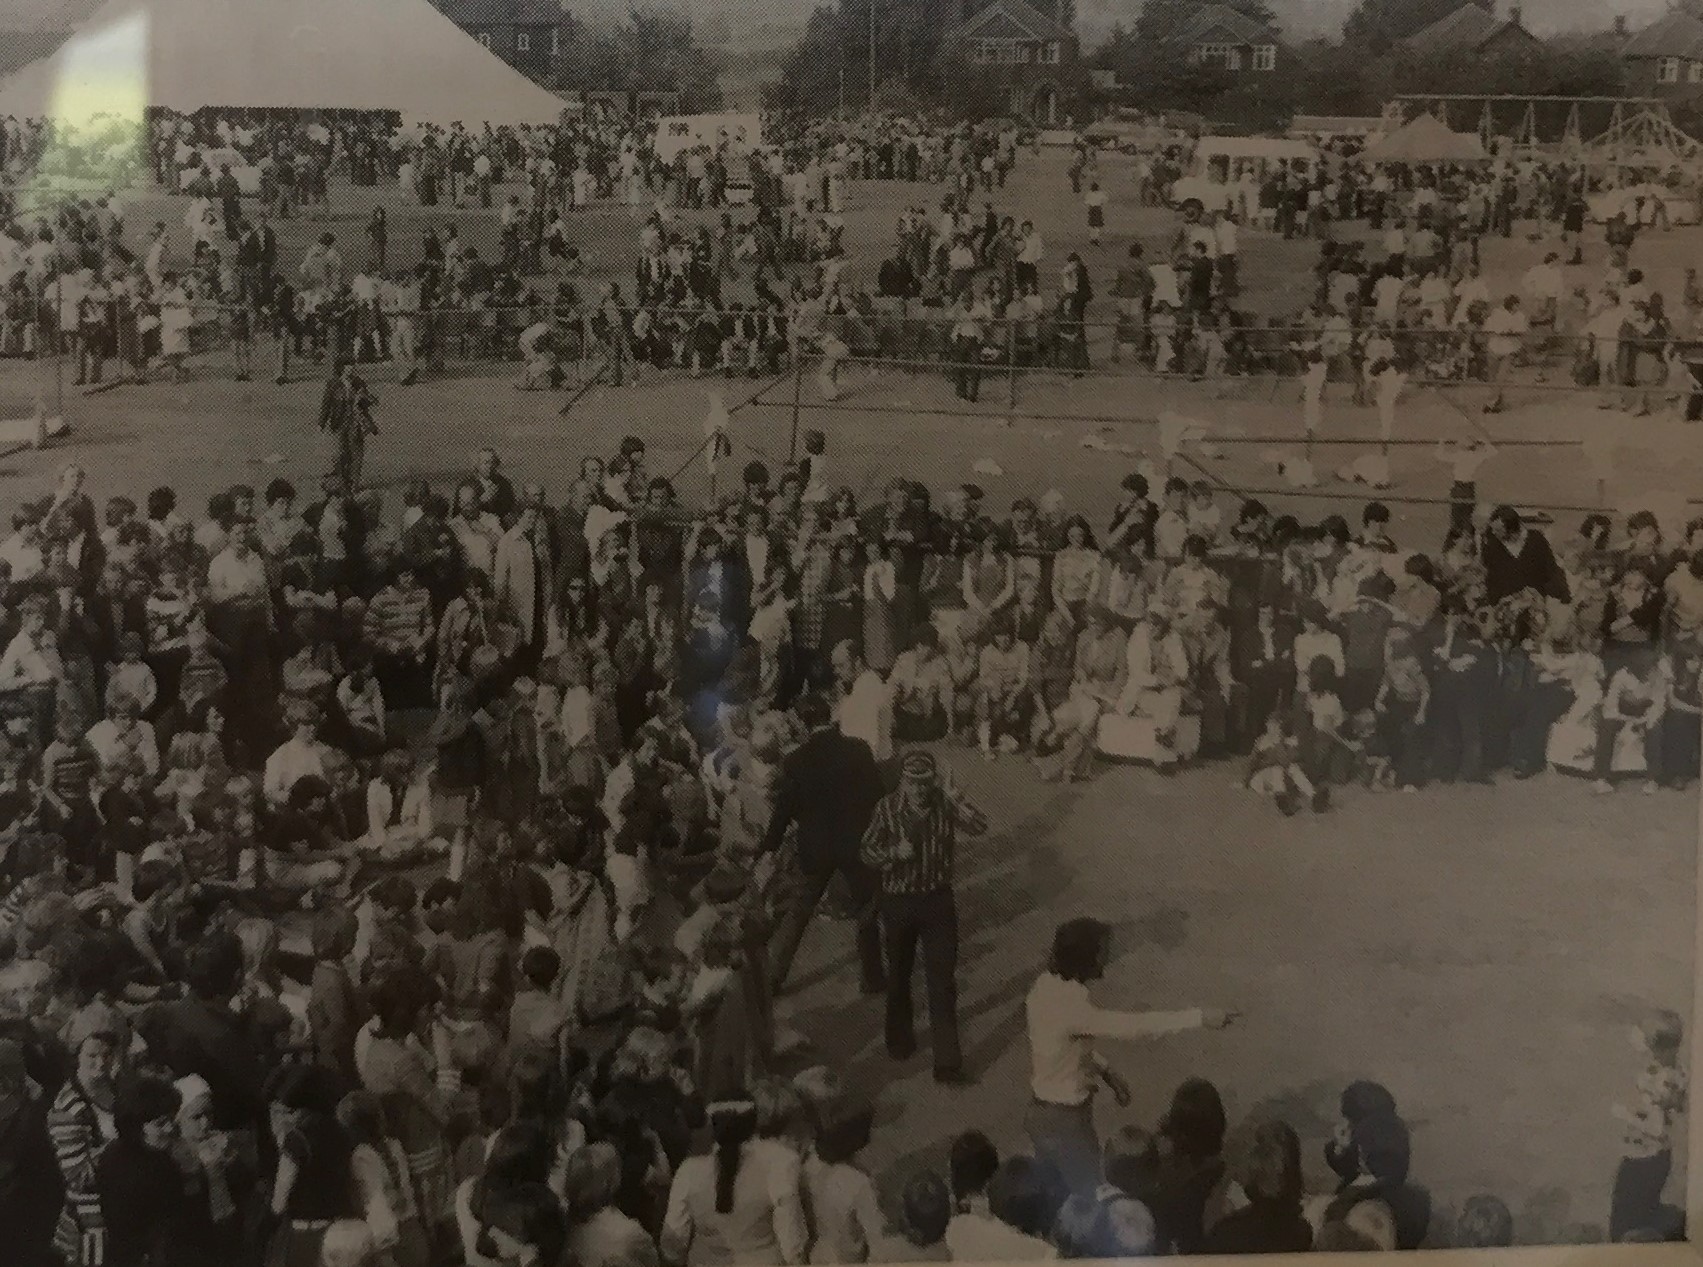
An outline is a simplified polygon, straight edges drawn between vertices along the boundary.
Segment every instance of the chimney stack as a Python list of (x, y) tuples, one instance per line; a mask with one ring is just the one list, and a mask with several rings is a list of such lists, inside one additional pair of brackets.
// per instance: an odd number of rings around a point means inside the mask
[(1619, 37), (1625, 37), (1628, 33), (1628, 20), (1626, 14), (1618, 14), (1614, 16), (1613, 25), (1613, 30), (1615, 35)]
[(1515, 3), (1510, 6), (1509, 13), (1509, 23), (1516, 28), (1523, 27), (1522, 21), (1523, 9), (1521, 3)]

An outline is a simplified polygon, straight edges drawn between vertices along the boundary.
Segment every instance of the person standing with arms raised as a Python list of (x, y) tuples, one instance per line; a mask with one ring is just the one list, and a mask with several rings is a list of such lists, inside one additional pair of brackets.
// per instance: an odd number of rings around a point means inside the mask
[(1056, 929), (1049, 969), (1041, 974), (1027, 996), (1025, 1007), (1031, 1057), (1033, 1097), (1026, 1124), (1038, 1160), (1052, 1162), (1064, 1177), (1073, 1193), (1092, 1194), (1100, 1182), (1101, 1152), (1093, 1120), (1093, 1097), (1102, 1082), (1121, 1108), (1130, 1104), (1130, 1086), (1094, 1051), (1093, 1038), (1141, 1039), (1202, 1028), (1222, 1029), (1236, 1019), (1236, 1013), (1198, 1007), (1174, 1012), (1130, 1012), (1099, 1008), (1089, 998), (1088, 985), (1104, 976), (1111, 952), (1111, 928), (1099, 920), (1080, 918), (1065, 922)]
[(913, 750), (902, 759), (900, 788), (880, 801), (861, 845), (862, 862), (880, 873), (879, 909), (888, 970), (885, 1043), (891, 1058), (906, 1060), (916, 1051), (912, 979), (918, 946), (922, 951), (935, 1081), (945, 1085), (966, 1085), (972, 1081), (963, 1070), (957, 1016), (958, 923), (953, 886), (957, 835), (981, 836), (988, 829), (984, 815), (942, 779), (932, 754)]

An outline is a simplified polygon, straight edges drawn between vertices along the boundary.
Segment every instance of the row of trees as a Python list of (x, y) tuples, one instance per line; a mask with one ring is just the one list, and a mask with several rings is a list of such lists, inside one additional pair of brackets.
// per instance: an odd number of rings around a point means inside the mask
[(714, 110), (721, 105), (721, 58), (701, 41), (689, 15), (681, 10), (636, 7), (619, 20), (585, 20), (565, 15), (560, 55), (555, 60), (554, 72), (558, 87), (623, 92), (678, 92), (684, 111)]
[[(1607, 96), (1623, 91), (1623, 77), (1617, 51), (1608, 38), (1569, 37), (1487, 56), (1419, 57), (1398, 43), (1468, 1), (1491, 9), (1495, 0), (1359, 0), (1340, 37), (1291, 43), (1279, 74), (1237, 76), (1180, 58), (1171, 37), (1210, 0), (1145, 0), (1131, 25), (1115, 27), (1100, 47), (1085, 52), (1089, 68), (1112, 72), (1120, 86), (1118, 103), (1150, 109), (1186, 110), (1256, 126), (1275, 126), (1295, 113), (1372, 114), (1394, 94), (1406, 92), (1483, 92), (1489, 84), (1503, 93)], [(955, 76), (942, 57), (942, 37), (960, 15), (958, 0), (836, 0), (816, 10), (772, 88), (768, 105), (815, 115), (862, 107), (870, 100), (867, 71), (873, 18), (877, 86), (875, 104), (943, 106), (967, 116), (1003, 113), (1004, 104), (968, 76)], [(1226, 0), (1233, 7), (1264, 24), (1279, 25), (1265, 0)]]

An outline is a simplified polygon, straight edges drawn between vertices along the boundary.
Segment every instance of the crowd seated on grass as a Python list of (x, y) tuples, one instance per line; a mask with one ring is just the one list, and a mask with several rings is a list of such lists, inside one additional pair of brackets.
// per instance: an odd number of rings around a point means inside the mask
[[(1383, 506), (1305, 526), (1248, 501), (1226, 518), (1211, 488), (1169, 481), (1154, 502), (1138, 474), (1101, 530), (1049, 492), (998, 513), (969, 485), (940, 495), (900, 478), (871, 506), (830, 482), (826, 439), (811, 434), (802, 463), (774, 473), (753, 461), (724, 503), (688, 509), (631, 437), (558, 491), (514, 483), (487, 449), (453, 491), (413, 484), (395, 507), (373, 495), (232, 486), (192, 516), (168, 487), (96, 500), (74, 467), (49, 499), (20, 507), (0, 553), (3, 869), (8, 1016), (0, 1049), (8, 1137), (51, 1164), (9, 1168), (0, 1194), (28, 1262), (140, 1262), (331, 1261), (554, 1260), (561, 1249), (687, 1262), (802, 1259), (812, 1236), (841, 1258), (987, 1256), (992, 1241), (1066, 1253), (1418, 1243), (1426, 1228), (1396, 1196), (1407, 1178), (1406, 1137), (1386, 1092), (1356, 1091), (1331, 1154), (1345, 1186), (1299, 1222), (1292, 1133), (1262, 1125), (1227, 1172), (1216, 1093), (1191, 1083), (1155, 1136), (1124, 1132), (1108, 1144), (1107, 1190), (1067, 1193), (1034, 1162), (955, 1162), (950, 1198), (937, 1180), (910, 1184), (897, 1249), (856, 1164), (869, 1110), (822, 1091), (802, 1106), (780, 1085), (768, 938), (796, 897), (773, 814), (782, 760), (806, 734), (836, 725), (886, 764), (905, 746), (972, 746), (989, 762), (1033, 760), (1047, 779), (1091, 777), (1102, 753), (1172, 768), (1203, 759), (1293, 813), (1374, 789), (1576, 770), (1599, 784), (1684, 785), (1698, 768), (1697, 632), (1703, 627), (1703, 523), (1669, 544), (1651, 515), (1590, 519), (1552, 550), (1540, 527), (1501, 506), (1481, 526), (1467, 486), (1441, 551), (1404, 551)], [(1673, 1035), (1661, 1029), (1641, 1096), (1614, 1235), (1646, 1235), (1656, 1224), (1667, 1128), (1679, 1099)], [(1461, 1235), (1504, 1237), (1505, 1218), (1480, 1202)], [(1227, 1173), (1243, 1194), (1205, 1220)], [(707, 1124), (715, 1152), (693, 1157), (694, 1129)]]

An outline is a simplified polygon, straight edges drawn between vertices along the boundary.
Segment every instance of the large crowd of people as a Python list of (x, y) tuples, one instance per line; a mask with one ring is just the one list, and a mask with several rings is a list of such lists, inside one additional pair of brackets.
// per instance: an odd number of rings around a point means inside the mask
[[(1296, 1131), (1272, 1120), (1232, 1133), (1218, 1089), (1190, 1078), (1153, 1129), (1096, 1133), (1095, 1086), (1127, 1106), (1131, 1089), (1093, 1044), (1231, 1024), (1229, 1012), (1120, 1013), (1089, 998), (1111, 955), (1104, 925), (1065, 920), (1025, 1002), (1033, 1097), (1017, 1156), (972, 1130), (885, 1203), (858, 1159), (875, 1126), (869, 1103), (776, 1018), (794, 959), (831, 891), (855, 943), (861, 992), (884, 997), (883, 1045), (895, 1062), (918, 1052), (913, 976), (922, 970), (936, 1095), (975, 1079), (958, 1037), (956, 841), (998, 829), (960, 787), (968, 762), (1072, 782), (1132, 758), (1171, 772), (1202, 762), (1286, 815), (1438, 783), (1586, 777), (1600, 793), (1692, 785), (1702, 759), (1703, 523), (1590, 514), (1573, 529), (1477, 499), (1489, 446), (1438, 446), (1454, 478), (1446, 536), (1400, 542), (1383, 503), (1310, 521), (1172, 474), (1125, 476), (1114, 512), (1097, 523), (1042, 486), (995, 506), (984, 489), (895, 479), (862, 504), (820, 431), (784, 469), (749, 461), (729, 495), (691, 505), (629, 436), (557, 486), (515, 480), (489, 448), (454, 485), (410, 484), (393, 505), (361, 478), (373, 407), (358, 369), (387, 358), (423, 373), (452, 338), (524, 360), (529, 385), (556, 383), (571, 344), (552, 301), (508, 304), (546, 264), (573, 285), (572, 213), (599, 199), (632, 206), (642, 234), (631, 292), (609, 282), (578, 328), (614, 371), (760, 372), (810, 349), (829, 395), (848, 356), (939, 354), (968, 399), (1002, 354), (1085, 371), (1098, 255), (1071, 254), (1047, 305), (1041, 232), (993, 209), (1019, 154), (1014, 132), (901, 130), (789, 141), (771, 170), (702, 145), (665, 167), (625, 122), (474, 134), (239, 117), (157, 122), (151, 150), (160, 180), (187, 178), (194, 253), (181, 269), (165, 225), (133, 250), (115, 200), (65, 203), (49, 225), (10, 221), (6, 350), (60, 340), (84, 376), (189, 372), (200, 303), (218, 308), (239, 346), (260, 336), (331, 371), (318, 421), (337, 449), (322, 480), (230, 486), (193, 509), (170, 487), (98, 490), (73, 465), (50, 497), (18, 507), (0, 558), (0, 1216), (22, 1267), (429, 1267), (934, 1261), (1509, 1244), (1515, 1228), (1502, 1200), (1476, 1196), (1444, 1220), (1412, 1177), (1408, 1129), (1387, 1087), (1353, 1082), (1324, 1155), (1337, 1182), (1308, 1196)], [(1110, 283), (1116, 346), (1162, 373), (1299, 375), (1314, 409), (1335, 377), (1393, 407), (1406, 376), (1503, 378), (1587, 318), (1592, 386), (1661, 394), (1646, 358), (1684, 367), (1659, 301), (1610, 232), (1610, 279), (1582, 297), (1552, 258), (1512, 303), (1482, 281), (1482, 174), (1439, 170), (1354, 196), (1382, 234), (1376, 264), (1331, 239), (1310, 309), (1259, 325), (1238, 312), (1240, 208), (1183, 207), (1175, 241), (1131, 252)], [(396, 180), (424, 205), (503, 201), (500, 262), (432, 230), (419, 267), (397, 268), (380, 213), (356, 269), (327, 232), (296, 266), (279, 257), (276, 222), (321, 208), (339, 164), (357, 185)], [(1663, 1195), (1685, 1091), (1678, 1019), (1650, 1020), (1607, 1231), (1616, 1241), (1676, 1235)], [(844, 282), (843, 182), (887, 177), (954, 186), (944, 207), (909, 211), (871, 289)], [(1099, 177), (1085, 152), (1072, 170), (1092, 230), (1109, 228)], [(677, 229), (678, 209), (720, 212), (722, 231)], [(7, 128), (8, 156), (44, 143)]]
[[(724, 503), (684, 507), (632, 437), (558, 491), (513, 482), (487, 449), (453, 490), (416, 486), (388, 510), (340, 464), (319, 491), (232, 486), (192, 515), (168, 487), (97, 502), (74, 466), (51, 498), (19, 508), (4, 562), (4, 940), (0, 1198), (21, 1263), (432, 1263), (824, 1261), (1157, 1252), (1171, 1249), (1414, 1246), (1427, 1232), (1410, 1201), (1405, 1128), (1382, 1087), (1351, 1087), (1332, 1157), (1342, 1188), (1303, 1210), (1292, 1131), (1263, 1125), (1227, 1171), (1222, 1106), (1209, 1084), (1188, 1083), (1156, 1133), (1094, 1134), (1089, 1042), (1227, 1022), (1225, 1013), (1122, 1014), (1089, 1003), (1108, 935), (1092, 922), (1068, 922), (1028, 1005), (1035, 1083), (1034, 1156), (1001, 1160), (979, 1135), (955, 1145), (951, 1181), (917, 1178), (892, 1229), (856, 1161), (872, 1116), (820, 1069), (790, 1086), (773, 1000), (835, 875), (849, 895), (865, 992), (886, 992), (886, 1050), (899, 1061), (916, 1050), (911, 980), (920, 948), (937, 1082), (969, 1081), (956, 1033), (954, 837), (989, 829), (949, 772), (954, 744), (1075, 780), (1139, 722), (1157, 764), (1246, 753), (1245, 783), (1287, 812), (1328, 810), (1333, 789), (1582, 771), (1600, 782), (1687, 783), (1698, 769), (1697, 635), (1703, 627), (1703, 523), (1668, 544), (1652, 516), (1588, 520), (1558, 547), (1508, 506), (1480, 521), (1467, 480), (1441, 550), (1400, 549), (1383, 506), (1309, 525), (1172, 480), (1152, 499), (1139, 474), (1099, 532), (1053, 491), (1000, 513), (969, 485), (940, 495), (900, 478), (871, 506), (831, 482), (826, 438), (814, 434), (796, 468), (750, 466)], [(1659, 1235), (1668, 1131), (1682, 1101), (1672, 1021), (1657, 1026), (1616, 1199), (1616, 1235)]]
[[(1508, 154), (1481, 163), (1381, 164), (1327, 146), (1310, 161), (1219, 163), (1192, 159), (1186, 145), (1136, 157), (1124, 172), (1082, 143), (1068, 171), (1085, 207), (1090, 247), (1051, 260), (1044, 240), (1066, 230), (999, 207), (1022, 153), (1016, 128), (930, 128), (895, 119), (866, 127), (788, 129), (772, 121), (767, 145), (738, 144), (725, 134), (659, 159), (654, 127), (617, 115), (586, 115), (544, 128), (404, 128), (360, 114), (314, 121), (265, 113), (153, 117), (147, 137), (156, 180), (191, 195), (181, 230), (159, 222), (139, 243), (112, 196), (10, 208), (0, 258), (6, 294), (0, 353), (71, 355), (80, 381), (182, 373), (195, 353), (248, 378), (258, 352), (280, 380), (306, 361), (395, 362), (405, 382), (464, 359), (521, 362), (523, 386), (548, 387), (594, 372), (627, 383), (647, 368), (760, 375), (809, 356), (827, 396), (838, 395), (837, 369), (853, 357), (920, 368), (942, 363), (961, 397), (974, 401), (986, 369), (1087, 371), (1101, 357), (1149, 372), (1214, 381), (1275, 374), (1298, 382), (1312, 426), (1331, 383), (1349, 384), (1355, 401), (1386, 404), (1386, 426), (1406, 382), (1485, 383), (1485, 409), (1501, 410), (1506, 382), (1600, 390), (1602, 405), (1703, 414), (1691, 363), (1703, 313), (1703, 282), (1660, 287), (1632, 262), (1639, 234), (1661, 224), (1682, 196), (1629, 198), (1606, 219), (1599, 259), (1590, 207), (1613, 191), (1607, 171)], [(849, 251), (843, 214), (851, 181), (887, 179), (947, 192), (902, 212), (891, 253), (877, 267)], [(1256, 308), (1244, 301), (1242, 237), (1269, 233), (1320, 239), (1311, 285)], [(497, 248), (483, 256), (449, 223), (430, 223), (417, 243), (393, 241), (379, 187), (401, 188), (403, 205), (490, 208), (501, 222)], [(352, 242), (326, 228), (298, 260), (281, 255), (280, 226), (326, 213), (330, 174), (376, 192), (372, 214)], [(641, 223), (637, 243), (612, 252), (579, 230), (578, 214), (598, 205), (623, 207)], [(1485, 259), (1528, 230), (1556, 247), (1512, 280), (1495, 281)], [(1179, 222), (1163, 242), (1121, 229), (1122, 204), (1174, 203)], [(16, 171), (47, 144), (31, 127), (11, 125), (2, 152)], [(1110, 198), (1114, 173), (1135, 187)]]

